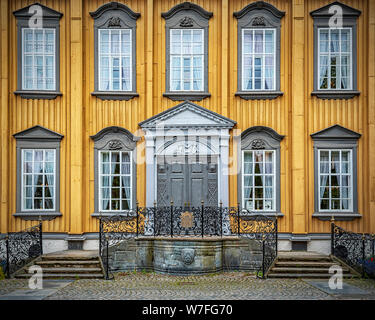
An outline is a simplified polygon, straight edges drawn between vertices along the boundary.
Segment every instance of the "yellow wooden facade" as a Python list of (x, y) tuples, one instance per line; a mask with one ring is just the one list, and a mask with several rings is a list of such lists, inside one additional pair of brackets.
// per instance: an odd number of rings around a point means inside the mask
[[(0, 234), (19, 230), (36, 223), (13, 217), (16, 210), (16, 141), (12, 135), (37, 124), (64, 135), (61, 145), (60, 194), (60, 209), (62, 216), (44, 223), (44, 232), (76, 234), (98, 231), (98, 220), (90, 216), (94, 211), (94, 143), (89, 137), (109, 126), (119, 126), (141, 136), (138, 123), (179, 103), (162, 96), (165, 89), (165, 21), (161, 15), (182, 1), (176, 0), (118, 0), (142, 16), (137, 20), (136, 39), (136, 79), (139, 96), (127, 101), (103, 101), (90, 94), (94, 91), (94, 21), (89, 13), (96, 10), (108, 0), (40, 0), (41, 4), (64, 14), (60, 21), (60, 89), (62, 96), (52, 100), (38, 100), (24, 99), (14, 94), (17, 86), (17, 22), (12, 12), (32, 4), (32, 0), (0, 0), (0, 24), (1, 28), (0, 47), (0, 110), (1, 135), (0, 146), (0, 187), (1, 191)], [(211, 96), (196, 104), (237, 121), (235, 128), (243, 131), (252, 126), (259, 125), (270, 127), (285, 137), (281, 143), (281, 212), (285, 214), (279, 221), (279, 231), (289, 233), (329, 233), (329, 223), (312, 217), (314, 210), (314, 180), (313, 143), (310, 134), (337, 124), (361, 134), (358, 151), (358, 210), (362, 218), (346, 222), (338, 222), (341, 227), (357, 232), (375, 232), (375, 0), (341, 0), (345, 4), (362, 11), (358, 19), (357, 63), (359, 96), (348, 100), (324, 100), (311, 96), (313, 89), (313, 21), (310, 12), (330, 3), (326, 0), (266, 0), (286, 14), (281, 21), (281, 53), (280, 82), (283, 95), (273, 100), (244, 100), (236, 96), (237, 86), (237, 19), (232, 15), (254, 0), (191, 0), (213, 14), (209, 22), (209, 46), (208, 85)], [(137, 198), (142, 206), (145, 202), (146, 169), (144, 164), (137, 164)], [(231, 175), (229, 183), (230, 204), (234, 206), (237, 202), (237, 175)]]

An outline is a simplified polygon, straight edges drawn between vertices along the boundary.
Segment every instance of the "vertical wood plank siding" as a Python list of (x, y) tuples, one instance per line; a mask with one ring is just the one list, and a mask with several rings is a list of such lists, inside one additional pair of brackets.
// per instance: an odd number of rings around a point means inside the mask
[[(61, 208), (62, 216), (44, 224), (45, 232), (98, 232), (98, 221), (90, 216), (94, 211), (94, 145), (89, 136), (108, 126), (121, 126), (138, 135), (142, 134), (138, 127), (140, 122), (179, 103), (162, 96), (165, 90), (165, 21), (160, 15), (183, 1), (171, 0), (118, 0), (141, 14), (136, 27), (137, 60), (136, 71), (138, 97), (127, 101), (104, 101), (90, 95), (94, 90), (94, 35), (93, 20), (89, 13), (109, 1), (99, 0), (40, 0), (41, 3), (64, 14), (60, 22), (60, 80), (62, 96), (54, 100), (27, 100), (13, 94), (16, 89), (17, 77), (17, 26), (13, 11), (34, 3), (26, 0), (0, 0), (1, 34), (0, 47), (1, 93), (1, 137), (0, 141), (1, 193), (0, 232), (20, 230), (35, 223), (12, 217), (16, 209), (16, 142), (12, 135), (38, 124), (64, 135), (61, 145)], [(346, 4), (362, 11), (358, 21), (358, 88), (361, 96), (348, 100), (323, 100), (310, 96), (313, 89), (313, 21), (309, 12), (332, 2), (324, 0), (270, 0), (266, 1), (285, 13), (281, 25), (281, 52), (280, 85), (284, 95), (273, 100), (244, 100), (234, 95), (237, 90), (237, 21), (232, 14), (254, 1), (234, 0), (193, 0), (196, 4), (213, 13), (213, 17), (209, 20), (209, 70), (208, 79), (210, 96), (197, 104), (237, 121), (236, 129), (242, 131), (254, 125), (268, 126), (285, 136), (281, 144), (281, 211), (285, 216), (279, 220), (280, 232), (316, 233), (329, 232), (329, 223), (312, 218), (314, 207), (314, 184), (313, 143), (310, 134), (335, 124), (339, 124), (362, 134), (358, 150), (358, 209), (364, 218), (350, 222), (339, 222), (343, 227), (358, 232), (375, 232), (375, 226), (375, 119), (375, 81), (374, 76), (375, 8), (372, 0), (341, 0)], [(142, 163), (137, 166), (137, 197), (141, 205), (145, 203), (146, 166)], [(229, 181), (230, 205), (237, 204), (237, 175), (231, 175)], [(301, 19), (295, 27), (303, 26), (303, 31), (296, 33), (292, 26), (299, 10), (303, 10)], [(303, 177), (304, 197), (298, 194), (298, 180)], [(143, 139), (139, 143), (138, 156), (144, 159)], [(293, 138), (293, 133), (303, 123), (301, 134)], [(294, 55), (303, 62), (301, 71)], [(232, 138), (230, 151), (233, 156)], [(302, 170), (298, 176), (298, 167)]]

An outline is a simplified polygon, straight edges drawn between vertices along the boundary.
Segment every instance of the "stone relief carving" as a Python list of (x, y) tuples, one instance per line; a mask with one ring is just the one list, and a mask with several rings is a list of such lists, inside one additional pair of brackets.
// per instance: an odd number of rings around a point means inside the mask
[(108, 22), (108, 27), (121, 27), (121, 19), (118, 17), (111, 17)]
[(122, 149), (122, 144), (120, 140), (113, 140), (109, 141), (109, 142), (108, 146), (110, 150), (117, 150)]
[(252, 24), (254, 26), (264, 26), (266, 25), (265, 20), (263, 16), (258, 16), (254, 18)]
[(261, 149), (265, 149), (266, 146), (264, 140), (260, 139), (254, 139), (251, 143), (251, 149), (257, 150)]
[(179, 23), (180, 27), (193, 27), (194, 25), (194, 21), (191, 17), (185, 16), (185, 17), (181, 19)]
[(185, 248), (181, 250), (181, 253), (182, 261), (185, 265), (189, 265), (193, 263), (194, 262), (195, 254), (195, 250), (191, 248)]

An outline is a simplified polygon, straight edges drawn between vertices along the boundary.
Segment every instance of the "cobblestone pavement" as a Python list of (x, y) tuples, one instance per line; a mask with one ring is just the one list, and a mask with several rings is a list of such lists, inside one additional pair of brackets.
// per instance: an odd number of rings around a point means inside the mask
[[(170, 276), (151, 273), (138, 273), (118, 273), (113, 281), (90, 279), (77, 280), (44, 299), (49, 300), (89, 300), (93, 299), (102, 300), (110, 299), (115, 300), (163, 299), (168, 300), (201, 299), (205, 300), (220, 299), (239, 299), (243, 300), (252, 299), (312, 300), (351, 299), (375, 299), (375, 280), (351, 279), (345, 281), (345, 283), (367, 291), (366, 295), (349, 296), (328, 294), (303, 280), (295, 279), (270, 279), (264, 280), (255, 278), (252, 274), (236, 272), (201, 276)], [(26, 286), (28, 281), (11, 279), (0, 281), (0, 295), (6, 294)]]

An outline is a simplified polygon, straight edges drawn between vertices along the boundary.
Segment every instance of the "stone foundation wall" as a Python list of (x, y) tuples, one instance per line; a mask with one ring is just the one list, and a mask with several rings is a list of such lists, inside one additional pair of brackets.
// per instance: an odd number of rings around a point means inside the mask
[(142, 270), (179, 275), (200, 274), (213, 273), (223, 271), (256, 271), (261, 267), (262, 257), (262, 249), (261, 244), (254, 240), (245, 239), (241, 239), (233, 237), (227, 238), (189, 239), (160, 238), (144, 239), (141, 238), (125, 240), (109, 248), (109, 262), (112, 271), (125, 271)]

